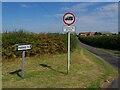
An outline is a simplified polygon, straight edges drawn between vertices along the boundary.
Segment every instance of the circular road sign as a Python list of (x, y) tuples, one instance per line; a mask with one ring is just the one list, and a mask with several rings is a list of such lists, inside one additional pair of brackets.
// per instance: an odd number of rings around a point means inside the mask
[(73, 24), (75, 21), (75, 15), (73, 13), (67, 12), (69, 13), (64, 14), (63, 18), (63, 22), (69, 26)]

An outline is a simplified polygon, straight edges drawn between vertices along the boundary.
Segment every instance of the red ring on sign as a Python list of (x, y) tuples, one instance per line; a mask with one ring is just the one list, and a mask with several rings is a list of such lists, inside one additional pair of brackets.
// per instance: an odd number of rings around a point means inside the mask
[[(75, 22), (76, 19), (74, 14), (69, 12), (67, 13), (65, 13), (63, 17), (63, 21), (66, 25), (70, 26), (71, 25)], [(69, 23), (71, 24), (66, 23), (64, 19), (67, 14), (71, 14), (74, 18), (73, 22)]]

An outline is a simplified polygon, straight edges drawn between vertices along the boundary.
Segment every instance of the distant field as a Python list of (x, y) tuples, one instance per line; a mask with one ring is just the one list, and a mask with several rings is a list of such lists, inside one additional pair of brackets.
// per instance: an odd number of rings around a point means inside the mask
[[(3, 79), (2, 77), (3, 83), (3, 88), (21, 88), (19, 87), (26, 88), (97, 88), (101, 86), (102, 86), (103, 82), (110, 78), (117, 76), (118, 73), (108, 64), (102, 60), (99, 59), (94, 56), (85, 50), (77, 46), (77, 47), (71, 54), (71, 70), (70, 75), (67, 75), (67, 54), (46, 55), (45, 55), (38, 57), (26, 57), (25, 64), (25, 78), (24, 80), (19, 77), (15, 74), (14, 75), (8, 74), (11, 72), (20, 69), (21, 65), (21, 58), (20, 58), (13, 60), (3, 60)], [(48, 67), (44, 67), (45, 64)]]

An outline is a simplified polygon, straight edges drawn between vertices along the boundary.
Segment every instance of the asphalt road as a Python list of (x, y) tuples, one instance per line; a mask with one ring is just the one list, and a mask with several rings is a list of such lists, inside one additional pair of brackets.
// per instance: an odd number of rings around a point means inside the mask
[[(116, 69), (119, 71), (120, 71), (120, 62), (117, 61), (120, 60), (120, 56), (109, 53), (102, 50), (97, 49), (93, 47), (82, 43), (77, 39), (81, 47), (86, 49), (98, 57), (101, 58), (110, 64)], [(120, 90), (118, 83), (118, 78), (117, 78), (106, 88), (119, 88)]]

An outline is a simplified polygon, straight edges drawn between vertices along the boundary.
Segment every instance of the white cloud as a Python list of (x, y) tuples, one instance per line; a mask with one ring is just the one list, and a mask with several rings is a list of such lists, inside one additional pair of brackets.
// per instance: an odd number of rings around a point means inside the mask
[[(75, 27), (76, 25), (76, 30), (79, 34), (79, 32), (92, 31), (103, 31), (118, 32), (118, 4), (116, 3), (109, 3), (105, 5), (99, 6), (95, 6), (97, 7), (93, 9), (95, 10), (88, 11), (88, 8), (96, 5), (96, 1), (95, 3), (81, 3), (74, 5), (70, 7), (62, 7), (60, 11), (70, 11), (76, 14), (76, 20)], [(64, 15), (62, 14), (56, 14), (51, 17), (59, 17), (57, 16), (61, 17)]]
[(117, 9), (115, 8), (118, 8), (118, 3), (111, 3), (113, 4), (109, 4), (102, 7), (103, 10), (107, 10), (108, 12), (108, 10), (112, 10), (116, 11)]
[(113, 3), (111, 4), (110, 4), (100, 7), (96, 9), (98, 14), (100, 14), (105, 17), (118, 17), (118, 3)]
[(61, 11), (65, 11), (78, 12), (83, 12), (87, 11), (88, 7), (95, 5), (97, 3), (89, 2), (83, 2), (85, 3), (80, 3), (72, 6), (70, 7), (66, 7), (66, 6), (61, 8)]
[(76, 5), (71, 8), (71, 10), (76, 12), (83, 11), (81, 12), (87, 11), (87, 9), (91, 6), (95, 5), (97, 3), (88, 2), (90, 3), (87, 2), (85, 3), (81, 3)]
[(52, 18), (50, 17), (55, 18), (59, 18), (63, 16), (65, 14), (60, 13), (60, 14), (48, 15), (45, 16), (47, 17), (49, 17)]
[(26, 4), (21, 4), (20, 6), (24, 8), (28, 8), (30, 7)]
[(57, 17), (61, 17), (65, 14), (56, 14), (53, 16)]
[[(108, 14), (116, 15), (118, 11), (118, 3), (113, 3), (109, 4), (109, 3), (106, 5), (101, 6), (97, 6), (98, 3), (94, 2), (83, 2), (85, 3), (80, 3), (72, 6), (70, 7), (63, 7), (62, 6), (61, 11), (71, 11), (75, 13), (79, 13), (80, 15), (83, 14), (85, 13), (83, 12), (87, 12), (89, 15), (89, 13), (96, 14), (94, 13), (101, 14), (110, 15)], [(95, 7), (93, 11), (89, 11), (89, 7), (93, 7), (92, 6), (94, 7), (96, 4), (96, 9)]]
[(67, 7), (63, 7), (62, 6), (61, 11), (67, 11), (71, 9)]
[[(94, 10), (90, 12), (89, 10), (88, 12), (88, 8), (95, 5), (96, 3), (97, 2), (93, 3), (79, 3), (70, 7), (62, 7), (61, 9), (62, 11), (66, 11), (70, 10), (74, 13), (75, 11), (76, 17), (76, 24), (75, 22), (76, 30), (77, 32), (92, 31), (106, 31), (117, 32), (118, 30), (118, 8), (117, 3), (114, 3), (101, 6), (96, 6), (98, 7), (94, 9)], [(62, 30), (62, 25), (63, 23), (58, 25), (57, 23), (53, 24), (49, 23), (51, 24), (40, 25), (36, 25), (36, 32), (39, 32), (41, 29), (42, 27), (42, 31), (46, 32), (50, 31), (49, 32), (55, 31), (57, 32), (62, 31), (61, 28)], [(59, 19), (59, 23), (61, 19), (62, 22), (61, 16), (62, 18), (63, 15), (61, 11), (60, 13), (52, 15), (48, 15), (48, 17), (52, 17), (56, 19), (55, 20)], [(23, 5), (22, 6), (22, 7), (27, 8), (29, 8), (29, 6), (25, 4)], [(35, 29), (33, 28), (31, 28), (31, 31)], [(32, 24), (31, 26), (33, 27)]]
[(62, 32), (62, 28), (60, 24), (57, 24), (53, 22), (49, 23), (43, 24), (38, 24), (31, 28), (31, 30), (34, 30), (34, 32), (39, 33), (40, 33), (43, 32), (41, 33), (47, 32), (45, 33), (52, 32), (57, 33), (58, 32)]
[[(87, 5), (78, 4), (77, 6), (73, 6), (72, 8), (75, 9), (74, 12), (73, 12), (74, 14), (75, 10), (78, 11), (80, 12), (78, 12), (77, 13), (77, 17), (75, 25), (76, 25), (77, 31), (77, 32), (92, 31), (107, 31), (114, 32), (118, 32), (118, 4), (116, 3), (109, 4), (97, 7), (97, 8), (90, 12), (91, 11), (87, 11), (88, 7), (90, 6), (94, 6), (94, 4), (93, 3), (87, 4), (89, 3), (82, 3)], [(81, 13), (79, 9), (80, 8), (81, 8), (84, 7), (83, 9), (87, 12), (87, 14), (81, 11)]]
[(91, 15), (89, 16), (84, 16), (77, 18), (77, 20), (75, 24), (77, 28), (77, 32), (93, 31), (104, 31), (117, 32), (118, 28), (118, 24), (117, 21), (118, 23), (117, 19), (104, 20), (100, 19), (96, 16)]

